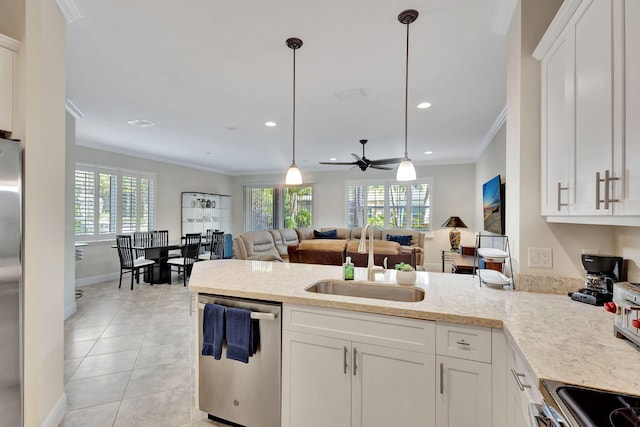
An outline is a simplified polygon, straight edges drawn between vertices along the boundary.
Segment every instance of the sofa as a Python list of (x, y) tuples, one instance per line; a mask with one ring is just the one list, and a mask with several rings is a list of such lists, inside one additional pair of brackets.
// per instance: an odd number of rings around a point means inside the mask
[[(294, 263), (305, 263), (335, 265), (342, 265), (349, 255), (355, 266), (366, 267), (368, 260), (368, 254), (359, 254), (357, 250), (362, 230), (361, 228), (352, 229), (335, 227), (323, 227), (318, 230), (311, 228), (285, 229), (274, 229), (266, 231), (256, 231), (241, 233), (234, 238), (234, 247), (237, 259), (243, 259), (279, 261), (287, 260)], [(384, 258), (387, 258), (387, 264), (390, 269), (397, 263), (404, 262), (416, 267), (422, 265), (424, 258), (424, 235), (418, 231), (406, 229), (387, 229), (373, 228), (374, 242), (374, 262), (378, 265), (383, 265)], [(396, 241), (389, 240), (388, 236), (395, 240), (400, 236), (407, 236), (403, 245)], [(369, 244), (367, 239), (367, 250)]]

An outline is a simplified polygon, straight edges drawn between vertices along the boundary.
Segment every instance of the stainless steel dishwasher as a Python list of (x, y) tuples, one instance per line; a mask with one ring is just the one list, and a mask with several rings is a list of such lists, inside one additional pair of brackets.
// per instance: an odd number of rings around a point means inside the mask
[[(200, 410), (209, 414), (208, 418), (234, 426), (259, 427), (279, 427), (281, 423), (281, 304), (254, 300), (199, 294), (198, 299), (198, 370), (198, 404)], [(258, 348), (247, 364), (226, 358), (226, 342), (223, 346), (222, 359), (216, 360), (211, 356), (201, 356), (202, 326), (204, 307), (208, 302), (230, 307), (252, 310), (252, 319), (258, 319), (260, 335)]]

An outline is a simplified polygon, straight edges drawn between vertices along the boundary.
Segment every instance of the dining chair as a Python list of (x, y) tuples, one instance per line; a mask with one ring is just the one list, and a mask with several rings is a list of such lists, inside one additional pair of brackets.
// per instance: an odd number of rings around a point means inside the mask
[[(132, 234), (133, 242), (133, 246), (138, 247), (149, 247), (153, 245), (153, 233), (149, 231), (144, 232), (135, 232)], [(145, 259), (145, 249), (134, 249), (134, 254), (136, 259), (140, 260)]]
[[(169, 230), (153, 230), (153, 238), (154, 246), (165, 246), (169, 245)], [(176, 258), (181, 257), (181, 250), (168, 250), (168, 258)]]
[(167, 262), (171, 269), (176, 266), (178, 273), (183, 272), (183, 285), (186, 286), (190, 276), (193, 264), (198, 261), (202, 238), (201, 233), (195, 233), (191, 234), (186, 234), (185, 239), (185, 245), (182, 249), (182, 256), (178, 258), (170, 258)]
[(208, 229), (206, 233), (206, 238), (209, 245), (209, 250), (204, 252), (199, 255), (199, 260), (211, 260), (222, 259), (223, 255), (224, 247), (224, 232)]
[(153, 285), (153, 269), (156, 263), (154, 260), (141, 259), (137, 259), (134, 257), (133, 240), (131, 235), (116, 235), (116, 241), (120, 262), (120, 273), (119, 288), (121, 288), (123, 274), (127, 272), (131, 272), (131, 290), (133, 290), (134, 276), (139, 284), (139, 279), (140, 269), (150, 267), (151, 269), (149, 273), (150, 280), (150, 284)]

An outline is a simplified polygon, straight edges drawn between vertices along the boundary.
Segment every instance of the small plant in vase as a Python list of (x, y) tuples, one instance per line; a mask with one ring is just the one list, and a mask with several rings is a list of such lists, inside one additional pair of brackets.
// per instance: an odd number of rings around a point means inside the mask
[(396, 282), (401, 285), (413, 285), (416, 280), (416, 274), (413, 267), (409, 264), (403, 262), (395, 265), (396, 275)]

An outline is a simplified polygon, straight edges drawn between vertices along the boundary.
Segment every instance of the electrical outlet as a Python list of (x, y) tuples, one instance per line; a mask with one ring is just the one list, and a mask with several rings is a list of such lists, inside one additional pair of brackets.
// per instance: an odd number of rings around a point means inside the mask
[(552, 248), (528, 248), (528, 266), (536, 268), (552, 268)]

